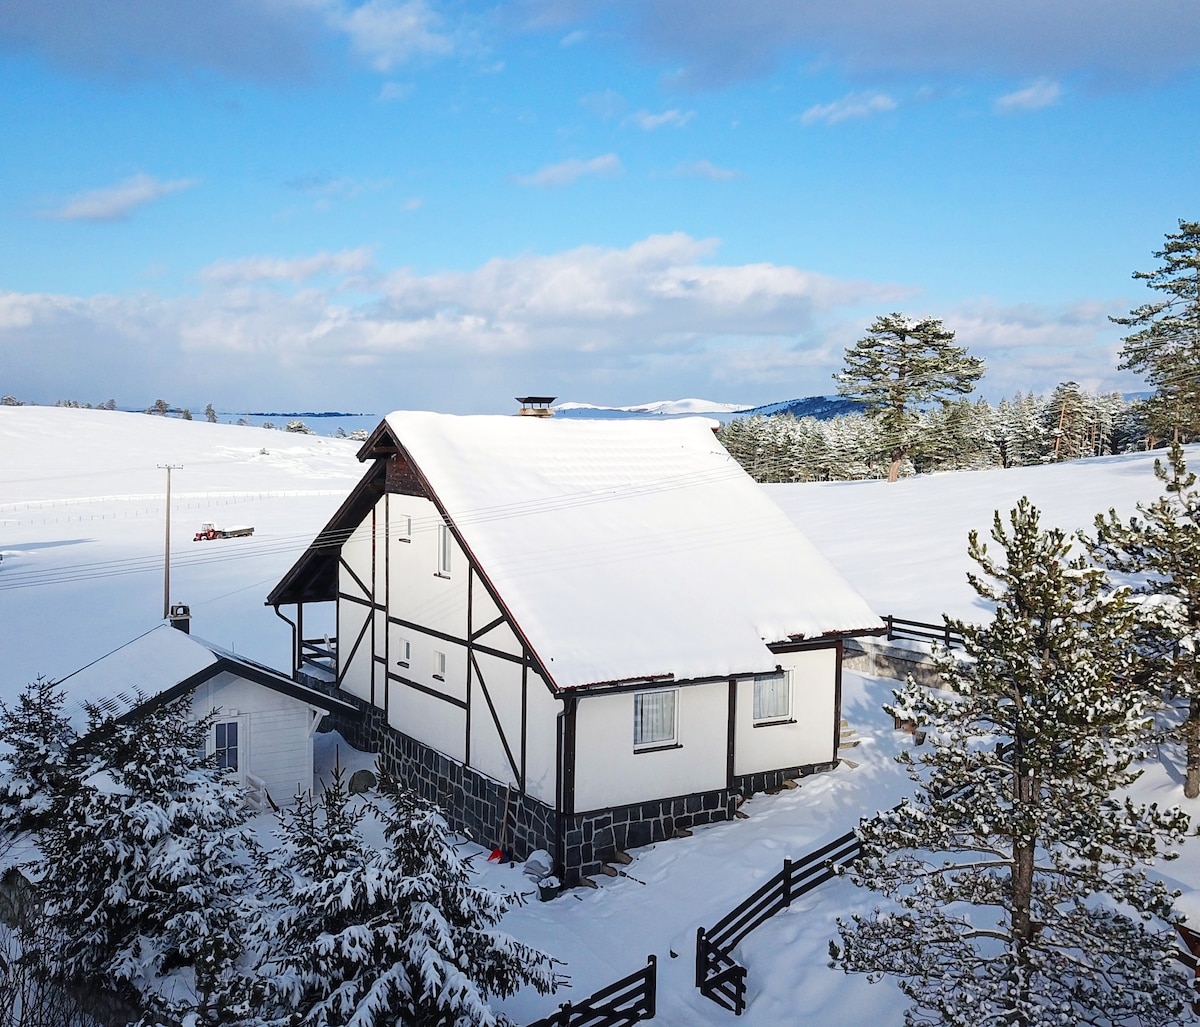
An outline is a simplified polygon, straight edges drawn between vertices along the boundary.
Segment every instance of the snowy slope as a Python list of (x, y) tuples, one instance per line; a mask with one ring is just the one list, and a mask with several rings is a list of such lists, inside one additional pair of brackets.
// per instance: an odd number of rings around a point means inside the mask
[[(0, 407), (0, 635), (4, 658), (0, 696), (11, 695), (35, 673), (66, 674), (153, 626), (162, 614), (163, 473), (157, 463), (182, 463), (173, 480), (173, 598), (191, 603), (198, 635), (276, 666), (285, 666), (289, 629), (261, 604), (267, 591), (322, 526), (361, 473), (353, 443), (244, 428), (94, 411)], [(799, 790), (752, 798), (743, 808), (750, 818), (697, 830), (693, 836), (636, 850), (624, 877), (602, 879), (597, 890), (577, 889), (549, 903), (531, 902), (508, 915), (503, 927), (563, 958), (573, 986), (553, 998), (521, 993), (502, 1005), (524, 1023), (642, 966), (648, 952), (660, 959), (659, 1025), (732, 1024), (736, 1018), (701, 997), (693, 986), (695, 928), (712, 924), (779, 868), (784, 856), (798, 857), (854, 826), (859, 816), (894, 804), (910, 786), (891, 758), (909, 737), (896, 734), (880, 710), (891, 683), (847, 673), (842, 710), (861, 744), (847, 753), (856, 765), (806, 779)], [(1045, 512), (1045, 521), (1069, 528), (1086, 526), (1095, 512), (1114, 505), (1124, 513), (1158, 493), (1150, 456), (1140, 454), (1057, 466), (931, 476), (899, 483), (771, 486), (769, 493), (879, 611), (935, 620), (942, 611), (980, 615), (964, 582), (966, 530), (987, 527), (992, 511), (1027, 493)], [(905, 1002), (895, 986), (842, 975), (825, 966), (835, 917), (872, 907), (874, 897), (834, 881), (759, 928), (737, 951), (749, 970), (746, 1027), (810, 1024), (826, 1027), (901, 1027)], [(1200, 837), (1163, 873), (1184, 892), (1180, 907), (1200, 919)], [(1137, 787), (1138, 798), (1181, 803), (1180, 782), (1169, 765), (1152, 763)], [(201, 519), (255, 524), (253, 538), (192, 544), (191, 536)], [(477, 848), (480, 873), (495, 884), (533, 891), (519, 869), (485, 864), (486, 850)], [(1200, 448), (1192, 448), (1191, 461), (1200, 467)]]
[[(37, 674), (61, 677), (149, 629), (162, 618), (166, 472), (158, 464), (183, 465), (172, 473), (171, 600), (191, 605), (194, 631), (227, 648), (286, 670), (291, 631), (262, 603), (268, 589), (288, 568), (361, 475), (354, 442), (260, 429), (115, 412), (62, 408), (0, 407), (0, 639), (5, 647), (0, 698), (10, 696)], [(197, 543), (191, 540), (202, 521), (255, 526), (254, 537)]]
[[(986, 612), (966, 581), (968, 532), (975, 528), (986, 540), (996, 509), (1006, 516), (1021, 496), (1028, 496), (1042, 513), (1042, 527), (1057, 526), (1069, 532), (1091, 528), (1095, 515), (1115, 507), (1124, 518), (1134, 513), (1137, 501), (1153, 501), (1161, 492), (1152, 468), (1157, 454), (1144, 452), (1043, 466), (923, 475), (895, 482), (873, 481), (764, 485), (769, 495), (880, 613), (939, 623), (943, 613), (969, 620), (981, 618)], [(1189, 466), (1200, 468), (1200, 446), (1185, 447)]]

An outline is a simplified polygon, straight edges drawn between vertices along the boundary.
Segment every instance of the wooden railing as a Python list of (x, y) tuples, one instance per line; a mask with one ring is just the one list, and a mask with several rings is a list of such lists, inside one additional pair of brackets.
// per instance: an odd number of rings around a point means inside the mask
[(322, 636), (321, 638), (307, 639), (301, 639), (300, 648), (301, 665), (305, 662), (321, 663), (328, 660), (331, 667), (336, 666), (337, 644), (336, 636)]
[(785, 858), (782, 870), (769, 880), (710, 929), (699, 928), (697, 932), (695, 985), (704, 996), (740, 1016), (745, 1007), (746, 970), (732, 957), (732, 949), (754, 929), (779, 912), (789, 907), (793, 901), (835, 876), (833, 864), (848, 864), (861, 853), (861, 842), (852, 830), (796, 862)]
[(529, 1025), (529, 1027), (624, 1027), (654, 1018), (656, 1010), (657, 974), (657, 957), (652, 954), (647, 957), (646, 966), (632, 974), (601, 989), (580, 1002), (562, 1004), (556, 1012)]
[(961, 632), (950, 628), (947, 624), (935, 624), (899, 618), (892, 615), (884, 615), (883, 619), (887, 627), (886, 640), (907, 639), (938, 642), (948, 648), (964, 648), (964, 640)]

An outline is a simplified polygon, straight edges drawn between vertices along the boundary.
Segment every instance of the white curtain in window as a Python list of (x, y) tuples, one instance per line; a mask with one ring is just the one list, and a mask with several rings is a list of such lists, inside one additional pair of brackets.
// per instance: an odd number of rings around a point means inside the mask
[(635, 708), (634, 745), (640, 745), (673, 741), (675, 737), (675, 707), (676, 691), (671, 690), (635, 694)]
[(784, 719), (790, 715), (790, 692), (788, 675), (782, 672), (773, 674), (756, 676), (754, 681), (753, 720)]

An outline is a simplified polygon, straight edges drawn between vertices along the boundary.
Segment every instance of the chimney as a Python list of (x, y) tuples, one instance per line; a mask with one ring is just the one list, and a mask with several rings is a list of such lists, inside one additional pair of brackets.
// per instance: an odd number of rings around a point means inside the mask
[(555, 401), (556, 397), (527, 396), (529, 397), (516, 397), (517, 401), (522, 404), (519, 415), (545, 418), (553, 416), (554, 412), (550, 405)]
[(187, 605), (175, 604), (170, 607), (169, 618), (170, 625), (187, 634), (190, 634), (190, 609)]

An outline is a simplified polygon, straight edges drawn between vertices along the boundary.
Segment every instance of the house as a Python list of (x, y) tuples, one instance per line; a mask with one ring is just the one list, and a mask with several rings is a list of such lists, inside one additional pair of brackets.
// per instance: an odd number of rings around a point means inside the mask
[(313, 734), (323, 718), (333, 712), (352, 718), (356, 712), (353, 703), (322, 693), (268, 668), (190, 635), (179, 627), (188, 625), (186, 617), (174, 616), (172, 625), (161, 624), (61, 680), (68, 699), (64, 711), (78, 733), (88, 730), (88, 705), (118, 720), (131, 720), (148, 708), (190, 694), (193, 714), (198, 718), (216, 713), (209, 730), (208, 749), (217, 756), (219, 765), (233, 771), (251, 799), (284, 804), (299, 791), (313, 789)]
[(837, 764), (843, 639), (883, 630), (875, 614), (718, 443), (709, 420), (594, 420), (396, 412), (387, 416), (358, 452), (368, 471), (325, 528), (268, 597), (269, 606), (295, 606), (293, 660), (298, 675), (306, 674), (305, 606), (336, 602), (335, 686), (357, 701), (366, 714), (357, 727), (333, 720), (358, 746), (380, 750), (395, 772), (447, 810), (453, 827), (519, 856), (539, 847), (551, 852), (567, 884), (599, 868), (620, 850), (668, 837), (693, 825), (732, 818), (741, 796)]

